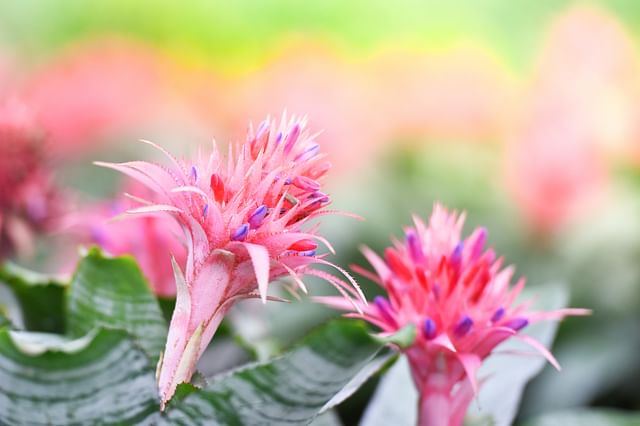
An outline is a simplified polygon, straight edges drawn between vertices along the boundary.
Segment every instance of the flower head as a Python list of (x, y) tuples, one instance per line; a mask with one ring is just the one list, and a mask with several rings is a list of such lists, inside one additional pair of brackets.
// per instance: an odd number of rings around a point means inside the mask
[(198, 359), (210, 341), (224, 315), (235, 301), (244, 298), (259, 297), (266, 302), (268, 283), (276, 278), (290, 276), (302, 290), (307, 291), (299, 276), (304, 273), (321, 277), (334, 286), (357, 307), (356, 298), (365, 299), (353, 279), (341, 268), (349, 283), (325, 272), (308, 268), (313, 264), (330, 264), (317, 251), (319, 242), (331, 248), (326, 240), (316, 233), (316, 228), (303, 229), (303, 225), (311, 219), (331, 212), (324, 209), (330, 201), (329, 196), (321, 191), (321, 180), (331, 167), (306, 129), (304, 120), (283, 120), (279, 126), (268, 118), (254, 132), (251, 128), (245, 143), (230, 146), (228, 157), (224, 157), (215, 145), (210, 157), (191, 162), (180, 161), (165, 152), (171, 164), (169, 168), (150, 163), (137, 161), (119, 164), (97, 163), (118, 170), (140, 181), (155, 192), (157, 201), (151, 202), (140, 200), (143, 206), (128, 211), (132, 214), (170, 214), (184, 230), (188, 254), (185, 275), (176, 267), (177, 302), (170, 327), (167, 345), (160, 369), (159, 384), (163, 402), (168, 401), (178, 384), (190, 379)]
[[(567, 309), (551, 312), (536, 312), (529, 310), (529, 303), (516, 304), (515, 299), (524, 287), (524, 279), (520, 279), (512, 288), (510, 284), (514, 271), (512, 267), (502, 268), (502, 259), (497, 257), (492, 249), (485, 249), (487, 231), (480, 227), (465, 239), (460, 239), (464, 218), (448, 211), (437, 204), (427, 225), (415, 217), (415, 227), (407, 228), (404, 241), (395, 241), (393, 246), (386, 249), (383, 259), (367, 248), (363, 252), (375, 269), (376, 274), (357, 268), (359, 272), (379, 283), (387, 291), (387, 297), (379, 296), (361, 312), (347, 315), (365, 319), (380, 328), (383, 333), (393, 333), (408, 325), (414, 325), (418, 331), (414, 344), (405, 351), (411, 365), (414, 381), (421, 395), (420, 424), (439, 424), (452, 426), (461, 424), (468, 405), (477, 389), (476, 372), (481, 363), (499, 343), (511, 337), (523, 340), (542, 353), (554, 366), (558, 364), (544, 346), (527, 336), (518, 333), (530, 323), (543, 319), (558, 319), (564, 316), (588, 314), (584, 309)], [(343, 299), (335, 297), (323, 297), (318, 300), (343, 309), (350, 309)]]
[(11, 254), (30, 251), (34, 234), (48, 229), (59, 206), (58, 194), (52, 182), (51, 172), (46, 161), (45, 149), (43, 145), (43, 135), (30, 112), (24, 105), (13, 99), (0, 106), (0, 259)]

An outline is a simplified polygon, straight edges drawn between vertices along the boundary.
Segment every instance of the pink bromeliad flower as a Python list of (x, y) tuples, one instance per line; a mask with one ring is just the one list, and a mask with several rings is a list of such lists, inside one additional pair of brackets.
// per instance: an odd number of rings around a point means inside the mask
[(241, 299), (259, 297), (266, 302), (268, 282), (280, 277), (291, 276), (302, 291), (307, 291), (299, 276), (305, 274), (318, 276), (332, 284), (357, 307), (356, 299), (365, 300), (355, 281), (337, 266), (350, 283), (322, 271), (309, 268), (312, 264), (333, 265), (316, 253), (318, 240), (332, 250), (328, 242), (316, 233), (315, 227), (303, 231), (303, 224), (316, 217), (334, 212), (324, 210), (330, 200), (321, 190), (320, 181), (331, 167), (306, 129), (304, 120), (283, 120), (279, 126), (270, 120), (263, 122), (255, 132), (251, 128), (246, 143), (229, 146), (229, 155), (224, 157), (215, 145), (210, 156), (191, 162), (179, 161), (164, 151), (170, 163), (169, 168), (146, 162), (136, 161), (120, 164), (96, 163), (122, 172), (138, 180), (156, 192), (158, 202), (146, 203), (128, 213), (145, 215), (163, 213), (171, 215), (183, 227), (188, 251), (185, 274), (174, 264), (177, 290), (177, 300), (170, 326), (168, 339), (159, 371), (159, 387), (163, 405), (174, 395), (177, 384), (190, 380), (198, 360), (208, 345), (225, 314), (234, 303)]
[(28, 108), (15, 98), (0, 105), (0, 260), (9, 255), (30, 253), (35, 235), (51, 229), (60, 209), (60, 194), (53, 183), (52, 172), (47, 161), (44, 134)]
[[(514, 272), (512, 267), (502, 268), (502, 258), (497, 259), (493, 250), (484, 248), (487, 235), (485, 228), (476, 229), (467, 239), (460, 239), (464, 218), (436, 205), (427, 226), (418, 218), (414, 218), (416, 228), (407, 228), (405, 241), (394, 241), (393, 246), (386, 249), (384, 260), (368, 248), (363, 251), (375, 270), (375, 274), (354, 266), (356, 271), (380, 284), (388, 292), (388, 297), (377, 296), (374, 303), (362, 308), (363, 313), (350, 313), (346, 315), (364, 319), (380, 328), (384, 334), (391, 334), (408, 325), (415, 325), (418, 331), (414, 344), (404, 351), (410, 363), (414, 382), (420, 394), (418, 424), (424, 426), (457, 426), (462, 424), (466, 411), (478, 388), (476, 372), (482, 362), (498, 344), (511, 337), (522, 340), (532, 346), (558, 368), (557, 362), (543, 344), (518, 332), (530, 323), (541, 320), (558, 319), (568, 315), (586, 315), (590, 311), (582, 309), (564, 309), (551, 312), (538, 312), (529, 310), (530, 303), (514, 304), (515, 299), (524, 287), (524, 279), (520, 279), (514, 287), (509, 286)], [(350, 304), (340, 297), (317, 297), (318, 301), (346, 310), (351, 310)]]

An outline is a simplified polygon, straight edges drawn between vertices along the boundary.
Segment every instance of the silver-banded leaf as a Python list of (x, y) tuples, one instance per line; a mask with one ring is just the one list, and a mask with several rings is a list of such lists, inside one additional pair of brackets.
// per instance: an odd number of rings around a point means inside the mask
[(640, 425), (640, 414), (636, 412), (627, 412), (605, 409), (576, 409), (545, 414), (525, 422), (525, 426), (635, 426)]
[[(14, 295), (19, 305), (23, 327), (27, 330), (56, 333), (63, 333), (65, 329), (64, 296), (68, 284), (65, 278), (42, 274), (27, 270), (11, 263), (6, 263), (0, 267), (0, 283), (5, 283)], [(16, 324), (19, 325), (19, 319), (16, 319)]]
[(159, 421), (159, 405), (153, 367), (145, 354), (124, 331), (99, 330), (75, 340), (66, 339), (58, 335), (22, 332), (12, 332), (5, 328), (0, 330), (0, 425), (80, 425), (153, 424)]
[(91, 248), (81, 260), (72, 279), (68, 297), (68, 331), (73, 336), (81, 336), (96, 328), (109, 328), (126, 330), (145, 351), (155, 363), (164, 347), (167, 333), (167, 326), (157, 301), (133, 258), (127, 256), (117, 257), (106, 257), (97, 249)]
[(383, 346), (370, 336), (365, 326), (361, 322), (348, 320), (337, 320), (329, 323), (310, 335), (298, 346), (283, 356), (266, 363), (256, 364), (213, 379), (204, 389), (187, 389), (183, 400), (171, 405), (167, 417), (170, 424), (181, 425), (285, 425), (305, 425), (310, 423), (333, 397), (338, 394), (375, 356)]

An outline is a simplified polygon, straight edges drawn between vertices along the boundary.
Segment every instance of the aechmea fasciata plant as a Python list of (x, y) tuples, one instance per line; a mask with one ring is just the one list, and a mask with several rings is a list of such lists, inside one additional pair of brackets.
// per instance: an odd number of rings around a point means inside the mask
[[(181, 162), (160, 148), (169, 161), (169, 167), (138, 161), (118, 164), (96, 163), (130, 175), (157, 193), (153, 202), (137, 199), (143, 204), (127, 213), (144, 215), (167, 214), (172, 216), (183, 229), (188, 253), (184, 275), (174, 262), (177, 293), (176, 305), (170, 325), (167, 343), (159, 368), (159, 387), (163, 406), (173, 395), (177, 385), (190, 379), (195, 369), (196, 363), (208, 345), (227, 311), (237, 300), (260, 297), (265, 303), (269, 283), (276, 278), (290, 276), (303, 293), (307, 290), (300, 277), (304, 274), (317, 276), (332, 284), (357, 310), (366, 301), (355, 281), (343, 270), (324, 259), (326, 255), (316, 253), (320, 242), (332, 251), (330, 244), (317, 233), (317, 226), (303, 227), (310, 220), (322, 215), (336, 213), (325, 209), (331, 200), (321, 189), (321, 181), (331, 166), (305, 126), (305, 120), (284, 119), (279, 125), (268, 118), (254, 131), (250, 128), (246, 143), (229, 145), (228, 156), (224, 156), (215, 144), (209, 157)], [(314, 264), (332, 265), (345, 276), (346, 281), (324, 271), (309, 268)]]
[(61, 206), (60, 193), (53, 183), (52, 172), (47, 157), (44, 132), (36, 122), (35, 117), (25, 105), (16, 99), (11, 99), (0, 105), (0, 260), (8, 256), (30, 253), (34, 237), (39, 233), (47, 231), (53, 227)]
[[(559, 369), (558, 363), (547, 349), (533, 338), (519, 333), (530, 323), (542, 320), (557, 320), (569, 315), (587, 315), (591, 311), (583, 309), (564, 309), (548, 312), (530, 310), (530, 302), (519, 304), (516, 299), (525, 285), (524, 279), (518, 280), (514, 287), (510, 285), (514, 272), (513, 267), (502, 268), (503, 258), (497, 258), (492, 248), (485, 249), (487, 230), (478, 227), (467, 239), (460, 238), (465, 216), (450, 212), (436, 204), (428, 224), (414, 217), (415, 227), (407, 227), (405, 241), (394, 241), (392, 246), (385, 250), (384, 259), (366, 247), (363, 252), (375, 270), (374, 274), (357, 266), (353, 269), (379, 284), (387, 291), (387, 296), (377, 296), (372, 304), (362, 307), (362, 312), (348, 312), (347, 316), (361, 318), (379, 327), (384, 334), (392, 334), (408, 325), (414, 325), (418, 331), (415, 341), (411, 346), (403, 350), (409, 361), (414, 382), (419, 393), (418, 422), (420, 426), (461, 426), (468, 407), (478, 389), (476, 373), (482, 363), (500, 343), (510, 338), (519, 339), (533, 347)], [(341, 297), (316, 297), (319, 301), (344, 310), (352, 310), (351, 304)]]

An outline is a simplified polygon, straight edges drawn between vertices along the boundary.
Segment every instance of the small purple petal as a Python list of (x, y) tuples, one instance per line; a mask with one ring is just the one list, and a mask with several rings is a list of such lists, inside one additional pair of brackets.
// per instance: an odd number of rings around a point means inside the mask
[(514, 331), (518, 331), (522, 329), (528, 325), (529, 323), (528, 319), (523, 317), (517, 317), (508, 321), (505, 325), (505, 326), (514, 330)]
[(298, 251), (297, 254), (298, 256), (311, 257), (315, 256), (316, 254), (316, 250), (309, 250), (305, 251)]
[(412, 259), (415, 264), (422, 264), (425, 260), (424, 254), (422, 249), (421, 242), (414, 230), (409, 230), (406, 234), (406, 240), (410, 255)]
[(374, 303), (376, 306), (381, 317), (387, 322), (396, 327), (397, 323), (391, 312), (391, 307), (388, 301), (385, 297), (381, 296), (376, 296), (374, 299)]
[(491, 319), (491, 320), (493, 323), (497, 322), (504, 317), (504, 316), (506, 312), (504, 308), (503, 307), (499, 307), (494, 313)]
[(243, 241), (246, 237), (249, 231), (249, 224), (245, 223), (241, 225), (231, 234), (230, 239), (234, 241)]
[(473, 325), (473, 320), (468, 315), (464, 315), (457, 323), (454, 329), (454, 333), (456, 337), (460, 338), (466, 335), (471, 329)]
[(453, 251), (450, 257), (450, 263), (456, 271), (458, 271), (461, 265), (462, 258), (462, 254), (464, 247), (464, 242), (460, 241), (456, 246)]
[(258, 228), (262, 223), (268, 211), (268, 207), (263, 204), (256, 209), (250, 216), (248, 220), (249, 225), (253, 229)]
[(427, 340), (431, 340), (435, 338), (437, 335), (437, 328), (435, 322), (430, 318), (426, 318), (423, 323), (423, 325), (422, 330), (424, 335)]
[(206, 220), (208, 213), (209, 205), (207, 204), (205, 204), (202, 214), (203, 218), (204, 219)]
[(197, 169), (195, 165), (192, 165), (191, 170), (191, 178), (193, 182), (197, 182), (198, 178), (198, 174)]
[(276, 136), (276, 142), (279, 143), (282, 139), (282, 132), (279, 131)]

